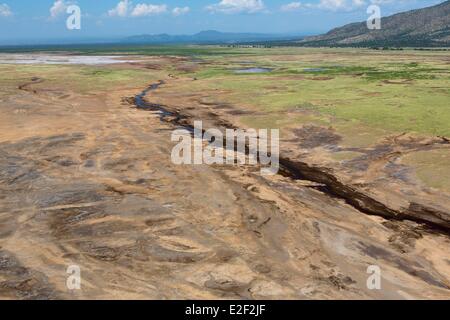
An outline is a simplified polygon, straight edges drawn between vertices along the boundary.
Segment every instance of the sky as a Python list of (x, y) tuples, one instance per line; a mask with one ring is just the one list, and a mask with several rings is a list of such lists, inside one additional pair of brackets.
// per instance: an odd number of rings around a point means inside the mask
[[(167, 33), (172, 34), (191, 34), (205, 30), (216, 30), (226, 32), (245, 32), (306, 35), (323, 33), (335, 27), (351, 22), (364, 21), (368, 18), (367, 9), (370, 4), (377, 4), (380, 8), (383, 16), (412, 9), (427, 7), (442, 2), (441, 0), (272, 0), (98, 0), (0, 0), (0, 44), (55, 39), (118, 38), (134, 35)], [(81, 30), (67, 30), (66, 21), (69, 16), (66, 11), (70, 5), (77, 5), (81, 10)]]

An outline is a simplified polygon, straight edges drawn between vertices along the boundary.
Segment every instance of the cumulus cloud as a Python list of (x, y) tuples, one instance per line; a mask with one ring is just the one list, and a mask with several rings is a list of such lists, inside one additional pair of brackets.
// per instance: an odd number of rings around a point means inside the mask
[(415, 0), (320, 0), (317, 2), (297, 2), (299, 1), (284, 4), (279, 9), (284, 12), (297, 11), (301, 9), (312, 9), (338, 12), (346, 12), (363, 8), (371, 4), (382, 5), (403, 5), (412, 3), (417, 1)]
[(0, 16), (7, 17), (12, 15), (12, 12), (10, 8), (7, 4), (0, 4)]
[(58, 0), (56, 1), (55, 1), (50, 9), (50, 16), (51, 18), (55, 18), (62, 14), (64, 14), (66, 10), (69, 5), (69, 3), (64, 1), (65, 0)]
[[(396, 0), (371, 0), (371, 3), (376, 4), (389, 4), (395, 2)], [(410, 1), (408, 2), (413, 2), (410, 0), (398, 0), (396, 1), (398, 2), (402, 2), (404, 3)], [(360, 0), (362, 1), (364, 0)]]
[(115, 16), (124, 17), (128, 15), (129, 11), (131, 11), (131, 2), (127, 0), (123, 0), (125, 1), (120, 1), (116, 6), (116, 7), (108, 11), (108, 15), (111, 16)]
[[(282, 6), (281, 9), (283, 11), (294, 11), (299, 9), (303, 7), (304, 8), (318, 9), (330, 11), (350, 11), (361, 7), (368, 4), (366, 0), (321, 0), (317, 3), (306, 3), (302, 4), (299, 2), (293, 2)], [(378, 2), (378, 3), (386, 1), (393, 1), (391, 0), (370, 0), (369, 3)]]
[(190, 8), (188, 7), (175, 7), (172, 11), (172, 12), (174, 16), (178, 16), (186, 14), (190, 12)]
[(137, 4), (134, 8), (131, 13), (131, 16), (136, 17), (154, 15), (163, 13), (167, 12), (167, 6), (165, 5), (142, 4), (141, 4)]
[(206, 7), (207, 10), (211, 12), (218, 12), (230, 14), (237, 13), (253, 13), (261, 11), (265, 9), (265, 6), (263, 0), (222, 0), (218, 3)]
[(347, 8), (348, 6), (347, 0), (321, 0), (318, 5), (319, 8), (333, 10), (337, 10)]
[(163, 4), (159, 5), (152, 4), (140, 3), (136, 4), (136, 6), (133, 6), (132, 2), (128, 0), (122, 0), (112, 9), (108, 11), (108, 15), (112, 17), (116, 16), (121, 17), (129, 17), (127, 16), (135, 17), (139, 17), (146, 16), (155, 15), (167, 12), (167, 5)]
[(296, 11), (302, 8), (303, 7), (301, 2), (292, 2), (281, 6), (281, 11), (287, 12)]

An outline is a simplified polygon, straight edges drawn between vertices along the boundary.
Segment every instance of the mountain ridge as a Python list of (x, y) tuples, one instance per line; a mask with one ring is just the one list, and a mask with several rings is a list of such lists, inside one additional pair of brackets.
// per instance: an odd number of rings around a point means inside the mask
[(121, 42), (126, 43), (158, 44), (171, 43), (177, 43), (206, 44), (231, 43), (279, 40), (289, 40), (298, 38), (298, 36), (282, 35), (258, 33), (242, 33), (222, 32), (214, 30), (205, 30), (192, 35), (170, 35), (165, 33), (159, 34), (145, 34), (132, 36), (124, 38)]
[(297, 40), (296, 43), (301, 46), (402, 46), (445, 47), (450, 46), (450, 1), (446, 1), (434, 6), (395, 14), (381, 19), (381, 30), (369, 30), (365, 21), (361, 22), (351, 23), (331, 30), (327, 33), (323, 35), (308, 37), (301, 40)]

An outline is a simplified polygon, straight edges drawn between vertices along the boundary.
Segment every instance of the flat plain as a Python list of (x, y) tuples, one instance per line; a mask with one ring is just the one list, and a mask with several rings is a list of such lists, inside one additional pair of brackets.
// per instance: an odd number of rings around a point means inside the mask
[[(279, 48), (175, 47), (76, 48), (55, 54), (75, 56), (117, 55), (118, 64), (0, 64), (0, 297), (5, 298), (103, 298), (174, 299), (191, 298), (312, 299), (429, 298), (448, 299), (450, 284), (449, 228), (450, 224), (450, 143), (450, 60), (447, 51)], [(255, 166), (177, 166), (170, 162), (170, 132), (195, 120), (203, 120), (206, 126), (280, 129), (283, 171), (278, 176), (262, 177)], [(157, 112), (136, 109), (134, 97), (151, 84), (164, 82), (145, 98), (180, 116), (163, 122)], [(66, 288), (66, 267), (75, 264), (82, 268), (83, 290), (73, 292)], [(383, 290), (370, 290), (366, 284), (368, 266), (381, 266)]]

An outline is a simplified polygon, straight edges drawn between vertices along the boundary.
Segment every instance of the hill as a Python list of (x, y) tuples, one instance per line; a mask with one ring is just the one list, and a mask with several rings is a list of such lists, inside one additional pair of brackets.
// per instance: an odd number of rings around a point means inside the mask
[(401, 46), (420, 47), (445, 47), (450, 46), (450, 1), (446, 1), (441, 4), (426, 8), (409, 11), (382, 18), (380, 30), (368, 30), (366, 22), (353, 23), (334, 29), (323, 35), (310, 37), (294, 42), (298, 45), (305, 46), (389, 46), (399, 47)]
[(221, 32), (213, 30), (209, 30), (207, 31), (203, 31), (193, 35), (177, 35), (161, 34), (151, 35), (147, 34), (128, 37), (121, 41), (125, 43), (142, 44), (167, 44), (171, 43), (190, 44), (209, 44), (232, 43), (264, 41), (281, 40), (289, 40), (295, 38), (291, 36), (253, 33), (233, 33)]

